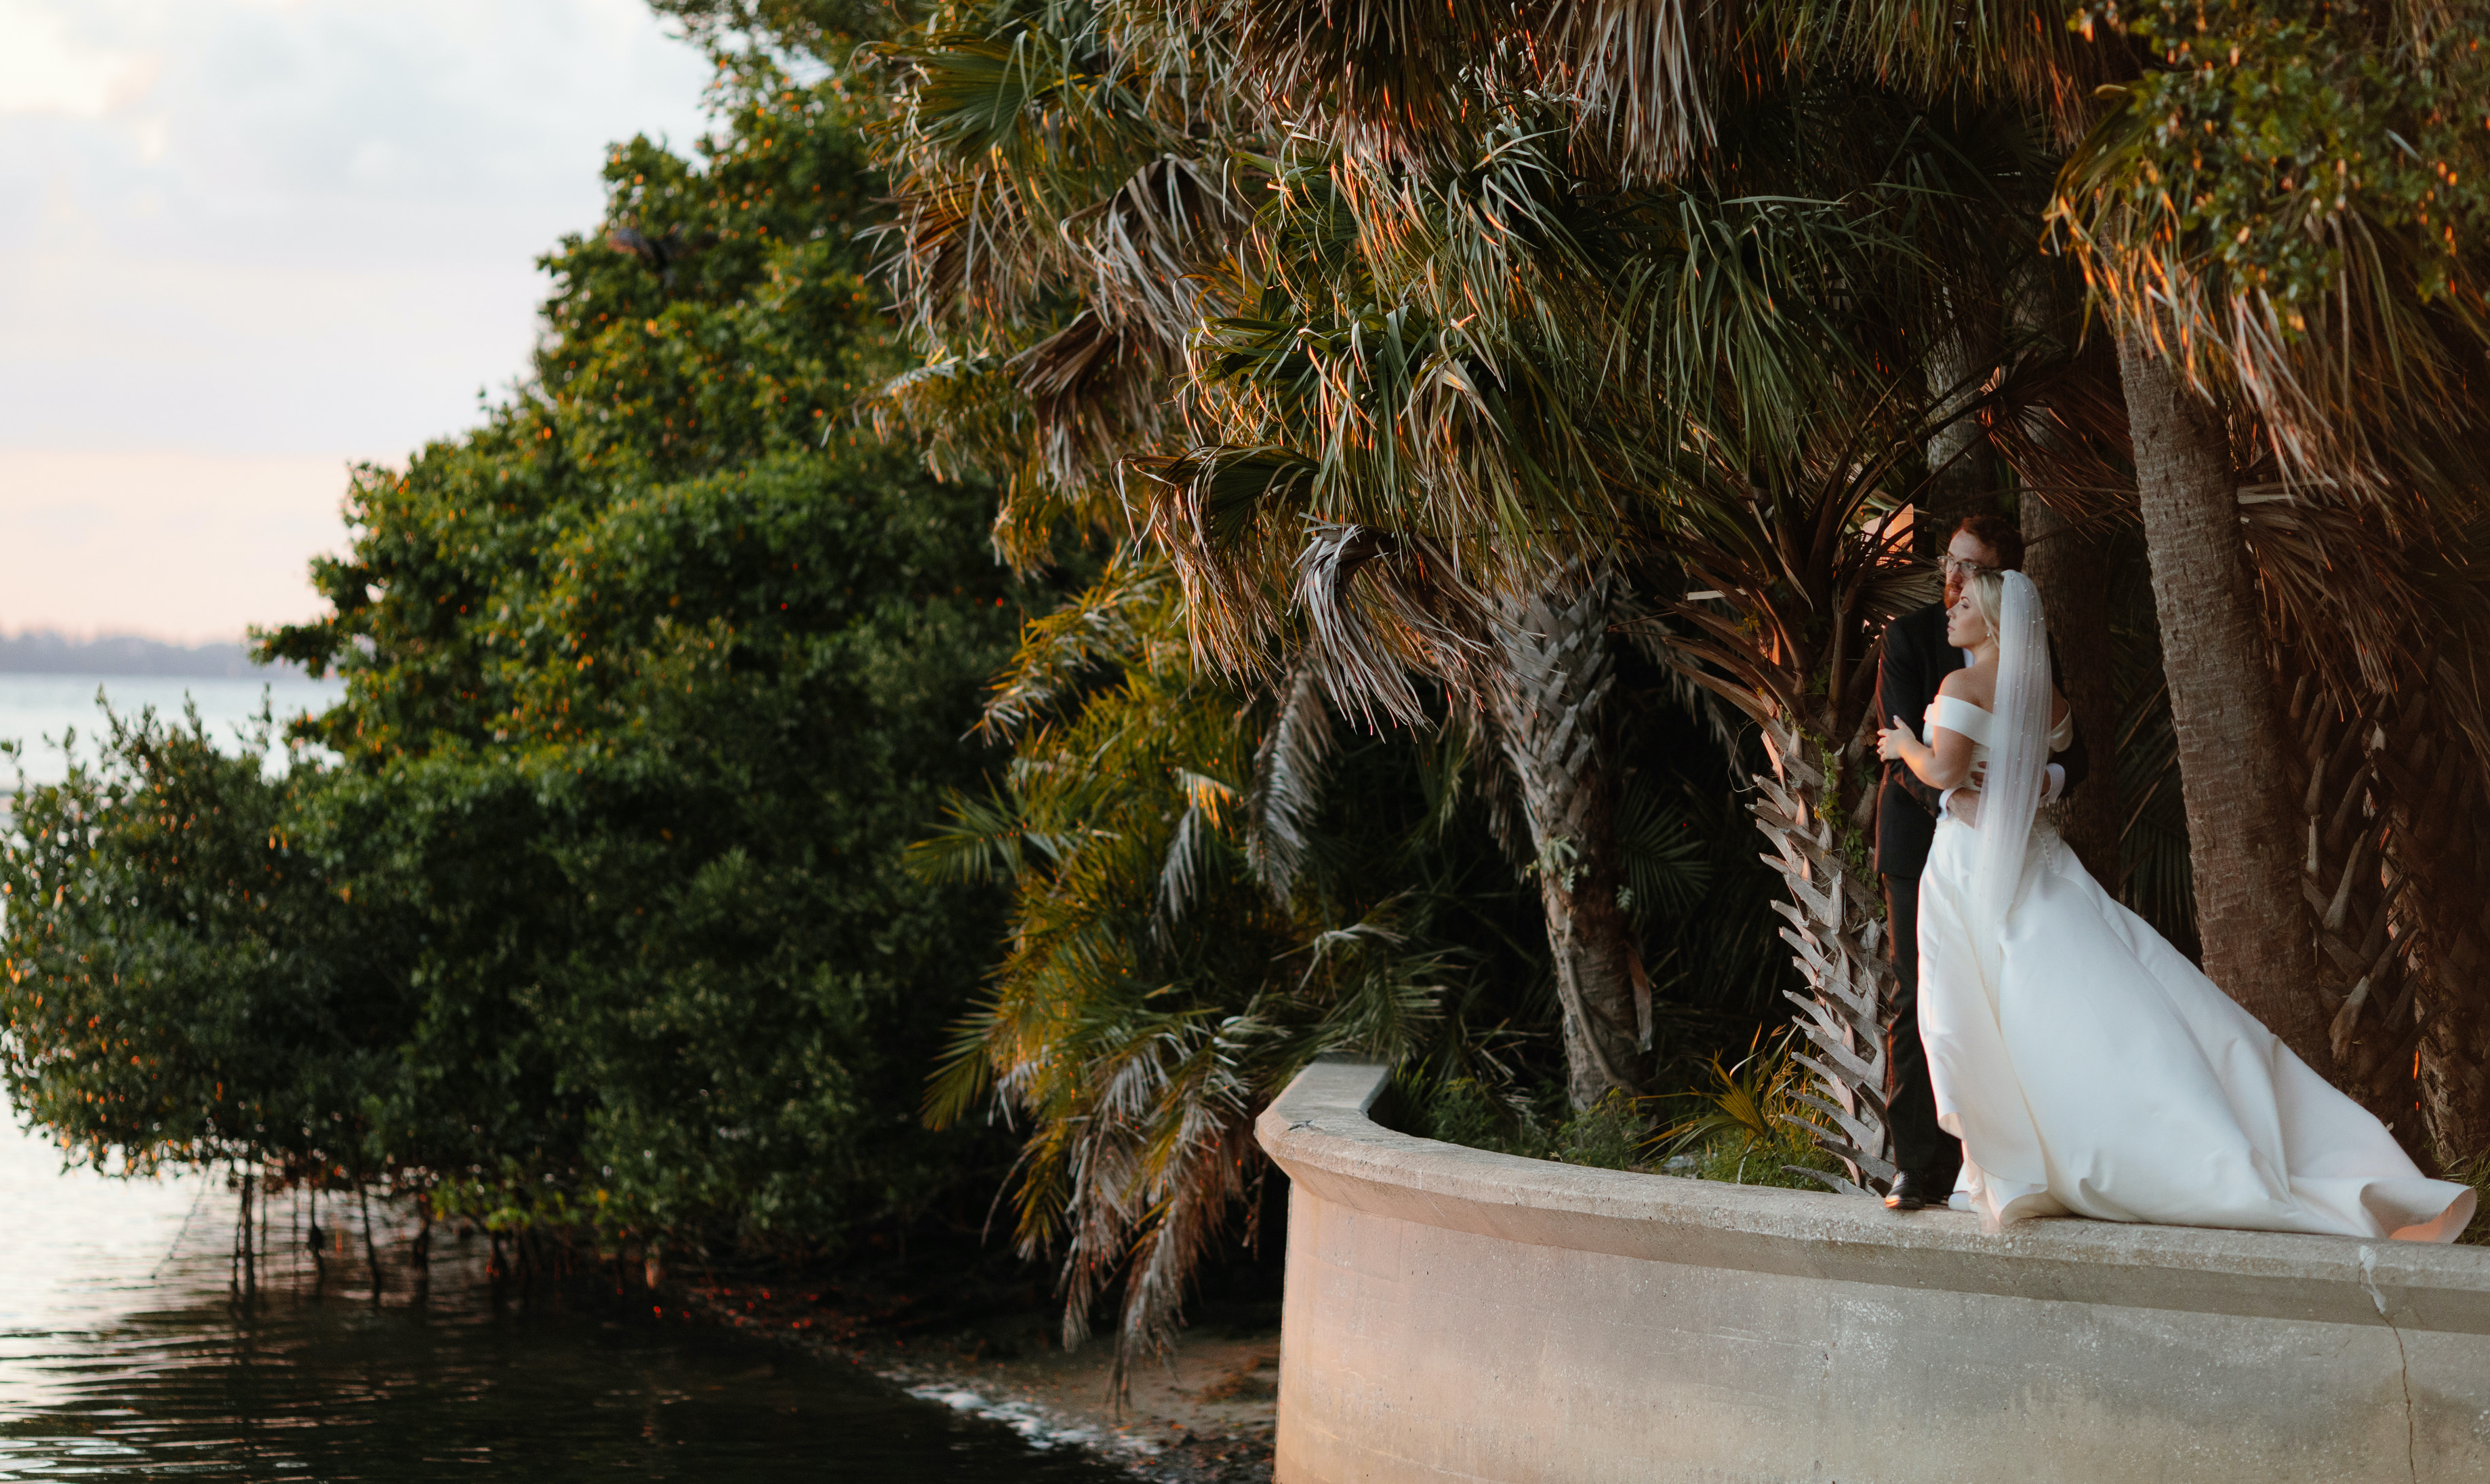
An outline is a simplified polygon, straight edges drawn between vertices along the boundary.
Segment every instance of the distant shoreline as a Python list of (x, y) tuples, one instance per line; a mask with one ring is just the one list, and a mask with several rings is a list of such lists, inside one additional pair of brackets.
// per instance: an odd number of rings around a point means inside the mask
[(116, 676), (246, 680), (304, 679), (305, 672), (297, 664), (257, 665), (249, 660), (246, 644), (235, 642), (187, 646), (129, 635), (105, 635), (91, 639), (76, 639), (53, 630), (35, 630), (15, 635), (0, 635), (0, 675), (51, 675)]

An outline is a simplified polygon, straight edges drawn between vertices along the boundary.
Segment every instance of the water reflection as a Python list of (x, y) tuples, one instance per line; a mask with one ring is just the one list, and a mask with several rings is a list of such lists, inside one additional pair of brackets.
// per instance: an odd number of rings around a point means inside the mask
[(0, 1130), (0, 1479), (189, 1477), (210, 1479), (493, 1480), (962, 1480), (1097, 1484), (1121, 1476), (1071, 1452), (1039, 1453), (997, 1426), (902, 1396), (843, 1367), (762, 1353), (701, 1329), (568, 1310), (494, 1308), (481, 1282), (484, 1243), (437, 1239), (429, 1303), (408, 1307), (402, 1284), (377, 1309), (362, 1300), (360, 1264), (332, 1259), (329, 1296), (314, 1300), (298, 1242), (300, 1213), (280, 1202), (271, 1213), (264, 1294), (246, 1318), (228, 1296), (231, 1200), (203, 1178), (131, 1183), (60, 1173), (50, 1148)]

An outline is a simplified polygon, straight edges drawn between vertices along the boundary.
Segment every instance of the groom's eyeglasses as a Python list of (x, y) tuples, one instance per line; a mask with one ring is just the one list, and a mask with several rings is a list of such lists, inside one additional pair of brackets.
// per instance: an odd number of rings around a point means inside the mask
[(1949, 609), (1958, 600), (1970, 577), (1984, 569), (1983, 564), (1945, 553), (1940, 560), (1940, 571), (1942, 576), (1944, 603)]

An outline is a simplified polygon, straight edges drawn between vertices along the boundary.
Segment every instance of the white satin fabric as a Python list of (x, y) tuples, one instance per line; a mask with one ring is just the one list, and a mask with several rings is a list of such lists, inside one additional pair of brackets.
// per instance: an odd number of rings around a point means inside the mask
[[(1942, 818), (1921, 881), (1919, 1025), (1928, 1056), (1940, 1124), (1965, 1143), (1964, 1186), (1985, 1231), (2026, 1218), (2073, 1213), (2097, 1219), (2452, 1242), (2472, 1219), (2476, 1195), (2466, 1186), (2424, 1178), (2378, 1120), (2326, 1082), (2138, 917), (2108, 896), (2046, 825), (2033, 830), (2000, 935), (1973, 933), (1975, 829)], [(1976, 761), (1984, 761), (1992, 717), (1958, 698), (1939, 697), (1926, 720), (1974, 741)]]

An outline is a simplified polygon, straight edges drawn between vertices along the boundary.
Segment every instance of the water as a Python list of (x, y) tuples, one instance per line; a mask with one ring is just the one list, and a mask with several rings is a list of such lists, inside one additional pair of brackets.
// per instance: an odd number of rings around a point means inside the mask
[(436, 1238), (432, 1294), (420, 1310), (410, 1302), (401, 1271), (385, 1282), (383, 1307), (367, 1304), (359, 1262), (333, 1257), (328, 1294), (315, 1298), (286, 1202), (270, 1211), (271, 1250), (261, 1299), (246, 1313), (228, 1296), (233, 1201), (220, 1178), (116, 1181), (85, 1171), (62, 1175), (50, 1145), (0, 1128), (0, 1480), (117, 1479), (589, 1481), (680, 1480), (722, 1484), (796, 1480), (1094, 1484), (1126, 1477), (1072, 1450), (1031, 1448), (1003, 1427), (902, 1394), (844, 1364), (795, 1358), (694, 1325), (579, 1306), (495, 1307), (481, 1274), (485, 1242)]
[[(229, 750), (240, 750), (235, 728), (246, 727), (266, 697), (274, 706), (279, 745), (272, 749), (272, 766), (282, 766), (282, 724), (294, 714), (325, 709), (342, 694), (342, 684), (333, 678), (315, 682), (299, 674), (275, 674), (249, 679), (0, 674), (0, 739), (25, 743), (21, 756), (30, 783), (57, 783), (67, 775), (67, 757), (55, 742), (72, 729), (77, 734), (76, 753), (91, 764), (109, 730), (96, 699), (100, 687), (114, 710), (133, 720), (143, 707), (152, 707), (168, 721), (179, 721), (186, 700), (195, 702), (211, 736)], [(14, 787), (5, 769), (0, 769), (0, 791)]]

